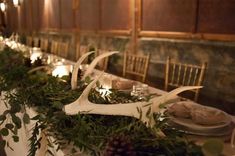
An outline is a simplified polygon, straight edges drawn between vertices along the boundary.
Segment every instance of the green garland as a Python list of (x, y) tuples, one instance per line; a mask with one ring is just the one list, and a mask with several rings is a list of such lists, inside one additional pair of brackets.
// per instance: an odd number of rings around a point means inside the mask
[[(72, 102), (78, 98), (89, 82), (78, 80), (80, 86), (75, 90), (71, 90), (69, 76), (60, 78), (49, 75), (43, 71), (39, 71), (29, 74), (28, 71), (36, 66), (41, 65), (41, 61), (35, 61), (38, 63), (30, 64), (30, 59), (24, 57), (22, 53), (7, 48), (0, 52), (0, 89), (5, 92), (5, 97), (11, 107), (0, 116), (0, 121), (1, 125), (6, 122), (6, 118), (10, 115), (12, 120), (7, 123), (0, 131), (0, 135), (5, 136), (11, 135), (15, 142), (19, 141), (19, 137), (17, 134), (18, 129), (20, 129), (23, 123), (26, 124), (33, 120), (37, 121), (32, 132), (32, 136), (29, 140), (30, 150), (28, 156), (34, 156), (37, 150), (40, 146), (39, 130), (47, 136), (47, 141), (49, 147), (56, 143), (61, 150), (69, 144), (74, 147), (71, 152), (76, 152), (77, 148), (91, 155), (102, 155), (107, 143), (112, 136), (116, 136), (122, 134), (129, 138), (136, 155), (181, 155), (191, 155), (199, 156), (203, 155), (201, 148), (192, 142), (186, 140), (181, 133), (168, 127), (165, 120), (160, 121), (161, 114), (154, 114), (154, 118), (157, 123), (154, 128), (147, 128), (141, 121), (134, 118), (117, 116), (91, 115), (83, 115), (79, 114), (72, 116), (66, 115), (62, 110), (63, 106)], [(89, 95), (89, 100), (96, 103), (101, 103), (108, 104), (138, 101), (138, 98), (134, 97), (127, 93), (113, 90), (110, 95), (103, 97), (94, 88)], [(32, 107), (40, 114), (30, 119), (26, 111), (26, 107)], [(155, 134), (160, 129), (167, 133), (167, 137), (163, 138)], [(23, 121), (15, 114), (19, 112), (24, 112)], [(10, 146), (4, 139), (0, 143), (1, 147)], [(48, 136), (53, 136), (56, 140), (53, 144)], [(47, 150), (48, 154), (52, 154), (51, 150)]]

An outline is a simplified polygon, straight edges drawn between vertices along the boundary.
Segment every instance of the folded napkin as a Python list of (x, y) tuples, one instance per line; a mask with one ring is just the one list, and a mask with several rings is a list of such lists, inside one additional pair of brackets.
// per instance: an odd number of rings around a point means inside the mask
[(228, 120), (228, 115), (224, 112), (218, 109), (201, 105), (188, 101), (184, 101), (182, 102), (178, 102), (171, 105), (167, 108), (167, 112), (177, 118), (186, 118), (191, 119), (194, 123), (202, 125), (215, 125), (219, 124), (226, 123), (230, 120)]

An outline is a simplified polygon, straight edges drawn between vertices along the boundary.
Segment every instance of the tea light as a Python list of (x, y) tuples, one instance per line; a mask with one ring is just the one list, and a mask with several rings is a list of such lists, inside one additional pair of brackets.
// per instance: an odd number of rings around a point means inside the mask
[(112, 88), (112, 76), (108, 74), (104, 74), (101, 78), (100, 81), (99, 81), (102, 87), (103, 88), (99, 88), (99, 91), (102, 96), (105, 96), (110, 94), (111, 93), (110, 89)]
[(33, 52), (30, 57), (31, 61), (31, 63), (34, 63), (39, 57), (41, 60), (42, 56), (42, 53), (40, 52)]
[(71, 65), (57, 65), (56, 67), (55, 65), (55, 69), (52, 71), (52, 75), (54, 76), (63, 77), (61, 76), (69, 75), (69, 73), (73, 70), (73, 66)]

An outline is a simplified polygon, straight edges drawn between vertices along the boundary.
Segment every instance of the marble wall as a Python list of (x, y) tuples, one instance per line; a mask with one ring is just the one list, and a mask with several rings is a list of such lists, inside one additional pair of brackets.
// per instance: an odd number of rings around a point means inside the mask
[(203, 62), (207, 62), (207, 68), (205, 77), (204, 82), (204, 87), (201, 93), (211, 98), (215, 98), (224, 100), (230, 103), (235, 103), (235, 93), (233, 89), (235, 88), (235, 43), (233, 42), (204, 41), (196, 40), (184, 40), (162, 39), (147, 39), (143, 38), (139, 40), (139, 51), (146, 53), (147, 52), (151, 53), (151, 63), (149, 71), (149, 75), (152, 79), (157, 78), (163, 78), (164, 74), (164, 63), (167, 56), (179, 61), (187, 63), (200, 64)]

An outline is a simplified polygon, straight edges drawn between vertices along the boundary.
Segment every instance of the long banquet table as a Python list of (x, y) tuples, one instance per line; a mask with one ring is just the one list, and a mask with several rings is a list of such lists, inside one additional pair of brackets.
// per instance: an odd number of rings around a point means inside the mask
[[(10, 145), (14, 150), (9, 149), (11, 148), (6, 147), (5, 150), (8, 156), (26, 156), (29, 149), (27, 141), (31, 134), (30, 130), (34, 125), (35, 124), (32, 120), (29, 124), (24, 126), (19, 130), (20, 139), (18, 143), (14, 143), (13, 141), (9, 141)], [(213, 138), (218, 138), (224, 140), (224, 147), (223, 154), (226, 155), (235, 155), (235, 148), (232, 147), (230, 143), (230, 135), (228, 136), (215, 137)], [(40, 56), (40, 54), (46, 55), (47, 61), (56, 61), (64, 63), (62, 64), (72, 65), (75, 63), (70, 61), (69, 61), (57, 56), (50, 54), (42, 53), (37, 49), (36, 53), (31, 53), (34, 54), (39, 54), (35, 56)], [(193, 140), (197, 142), (199, 144), (201, 144), (207, 139), (212, 137), (193, 135), (188, 135), (188, 138)], [(64, 150), (55, 151), (57, 150), (53, 149), (52, 150), (56, 156), (63, 156), (69, 154), (71, 147), (67, 146), (69, 147), (62, 149)], [(159, 89), (155, 88), (149, 86), (148, 89), (150, 93), (156, 93), (161, 95), (165, 93), (167, 93), (166, 92)], [(4, 93), (1, 94), (0, 107), (1, 105), (0, 114), (1, 114), (6, 110), (6, 106), (4, 103), (3, 99), (4, 97)], [(46, 142), (45, 144), (41, 144), (43, 145), (37, 153), (38, 156), (43, 156), (47, 147)], [(105, 76), (110, 78), (111, 79), (116, 79), (125, 80), (127, 79), (110, 74), (106, 73)], [(30, 116), (31, 117), (35, 116), (37, 113), (31, 108), (27, 108), (27, 112)], [(78, 152), (77, 154), (72, 154), (75, 155), (84, 155), (84, 152), (83, 154)], [(95, 75), (101, 71), (95, 70)], [(9, 135), (7, 139), (7, 137), (4, 139), (11, 140)], [(23, 114), (19, 114), (22, 118), (23, 118)], [(233, 116), (230, 117), (233, 119)]]

